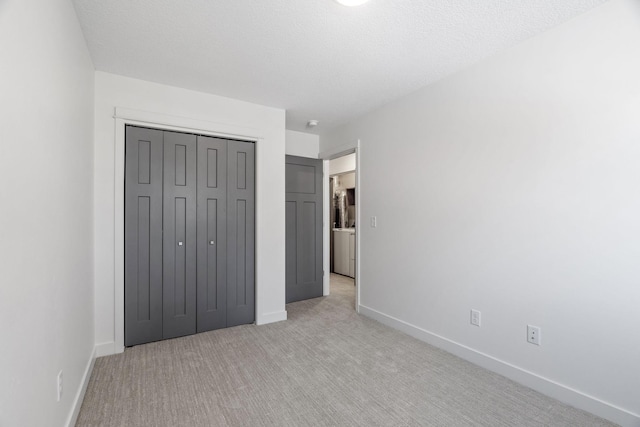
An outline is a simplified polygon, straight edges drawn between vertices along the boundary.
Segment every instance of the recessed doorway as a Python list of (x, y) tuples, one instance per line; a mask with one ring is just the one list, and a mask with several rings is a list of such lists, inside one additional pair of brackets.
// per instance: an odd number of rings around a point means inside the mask
[(338, 292), (343, 293), (351, 287), (350, 291), (353, 295), (353, 304), (356, 311), (358, 306), (356, 297), (357, 291), (356, 278), (358, 251), (357, 239), (358, 219), (358, 201), (356, 152), (329, 159), (328, 171), (329, 179), (327, 201), (329, 208), (329, 249), (328, 253), (330, 277), (330, 292)]

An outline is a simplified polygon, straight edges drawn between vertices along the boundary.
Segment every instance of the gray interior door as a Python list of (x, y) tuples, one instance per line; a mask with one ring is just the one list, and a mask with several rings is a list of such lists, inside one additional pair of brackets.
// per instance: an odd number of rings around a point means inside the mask
[(163, 156), (163, 136), (161, 131), (130, 127), (126, 127), (125, 164), (125, 266), (125, 345), (129, 346), (162, 339), (162, 264)]
[(322, 160), (290, 156), (286, 156), (286, 303), (322, 296), (323, 292), (322, 233)]
[(227, 190), (227, 326), (232, 326), (249, 323), (255, 321), (255, 145), (248, 142), (229, 140), (227, 148), (227, 169), (228, 173)]
[(198, 243), (197, 312), (197, 331), (201, 332), (226, 327), (227, 303), (226, 299), (227, 283), (226, 269), (227, 235), (227, 141), (222, 139), (198, 136), (197, 140), (198, 148), (198, 167), (197, 222)]
[(171, 338), (196, 333), (196, 328), (196, 200), (196, 135), (172, 132), (164, 132), (164, 162), (163, 261), (163, 339)]

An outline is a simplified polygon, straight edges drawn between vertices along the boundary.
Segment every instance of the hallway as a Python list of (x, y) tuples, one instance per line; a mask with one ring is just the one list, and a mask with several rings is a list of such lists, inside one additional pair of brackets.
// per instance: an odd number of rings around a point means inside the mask
[(355, 289), (354, 279), (350, 277), (337, 274), (331, 272), (330, 281), (330, 294), (333, 295), (339, 296), (349, 303), (355, 311)]

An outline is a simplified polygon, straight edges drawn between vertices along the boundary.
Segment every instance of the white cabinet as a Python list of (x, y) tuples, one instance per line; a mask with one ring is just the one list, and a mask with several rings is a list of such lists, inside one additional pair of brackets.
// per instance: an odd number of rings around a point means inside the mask
[(334, 272), (346, 276), (355, 277), (355, 233), (353, 229), (333, 229), (334, 241)]
[(334, 235), (334, 269), (335, 273), (344, 275), (348, 275), (349, 271), (349, 233), (340, 229), (333, 231)]

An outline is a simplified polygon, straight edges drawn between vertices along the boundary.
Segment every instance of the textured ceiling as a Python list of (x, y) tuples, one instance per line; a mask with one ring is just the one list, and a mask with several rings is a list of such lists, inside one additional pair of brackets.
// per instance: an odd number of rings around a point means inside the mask
[[(534, 35), (559, 24), (606, 0), (374, 0), (362, 6), (349, 8), (327, 0), (73, 0), (96, 68), (103, 71), (287, 109), (287, 128), (321, 134), (334, 127)], [(317, 119), (321, 124), (313, 131), (304, 127), (308, 119)]]

